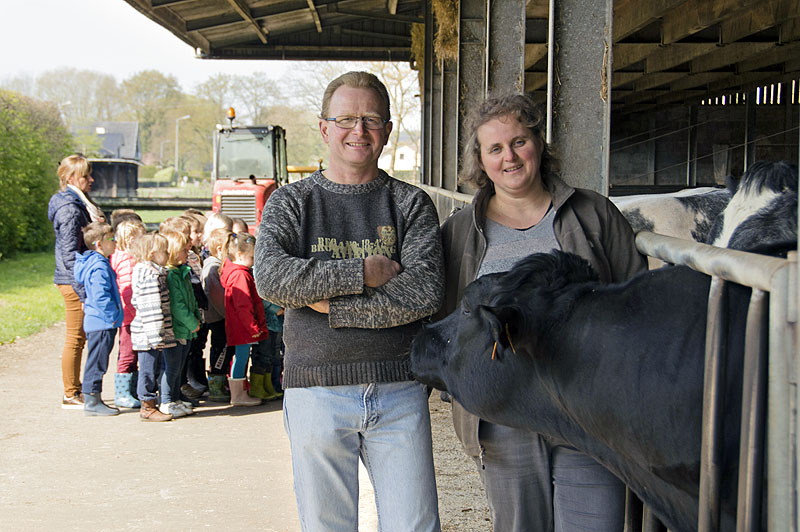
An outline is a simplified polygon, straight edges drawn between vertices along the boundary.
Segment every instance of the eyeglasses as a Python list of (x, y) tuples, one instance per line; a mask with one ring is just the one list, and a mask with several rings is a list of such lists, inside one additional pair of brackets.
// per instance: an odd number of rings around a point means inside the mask
[(358, 122), (361, 121), (366, 129), (375, 130), (382, 129), (388, 121), (378, 117), (370, 116), (339, 116), (331, 118), (326, 118), (323, 120), (334, 122), (337, 127), (344, 129), (351, 129), (355, 128)]

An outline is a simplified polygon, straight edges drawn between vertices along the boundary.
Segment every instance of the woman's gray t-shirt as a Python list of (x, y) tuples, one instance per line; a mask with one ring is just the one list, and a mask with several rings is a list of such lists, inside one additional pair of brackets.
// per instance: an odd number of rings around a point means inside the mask
[(485, 229), (485, 235), (487, 242), (487, 249), (478, 273), (478, 277), (488, 274), (508, 271), (521, 259), (531, 254), (543, 252), (547, 253), (555, 249), (560, 249), (554, 230), (555, 210), (551, 207), (545, 215), (537, 224), (527, 229), (521, 230), (511, 228), (487, 218)]

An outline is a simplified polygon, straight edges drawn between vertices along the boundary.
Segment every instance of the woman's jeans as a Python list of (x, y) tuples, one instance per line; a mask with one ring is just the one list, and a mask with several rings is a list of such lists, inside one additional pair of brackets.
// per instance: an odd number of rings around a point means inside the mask
[(360, 458), (369, 474), (374, 489), (380, 531), (385, 532), (418, 532), (439, 531), (438, 505), (433, 463), (430, 421), (427, 392), (419, 382), (402, 382), (326, 387), (291, 388), (284, 391), (284, 425), (290, 440), (295, 490), (302, 531), (351, 532), (357, 527), (358, 495), (358, 462)]
[(579, 531), (618, 532), (623, 529), (625, 493), (624, 483), (590, 457), (570, 447), (552, 446), (540, 435), (526, 430), (498, 425), (481, 420), (479, 430), (480, 444), (484, 451), (483, 458), (475, 458), (486, 491), (495, 532), (520, 532), (534, 530), (565, 532)]
[(179, 343), (174, 347), (162, 349), (163, 371), (160, 384), (161, 392), (161, 403), (164, 404), (180, 400), (180, 389), (183, 364), (190, 348), (190, 342), (188, 341), (184, 344)]
[(85, 394), (98, 393), (102, 392), (102, 380), (107, 370), (109, 357), (115, 343), (117, 328), (110, 329), (93, 331), (86, 333), (88, 345), (88, 352), (84, 369), (84, 378), (81, 391)]
[(162, 351), (157, 349), (138, 352), (139, 364), (139, 369), (137, 387), (137, 393), (138, 397), (141, 402), (156, 400), (158, 391), (158, 382), (162, 356)]
[(67, 397), (72, 397), (81, 391), (81, 383), (80, 379), (82, 352), (86, 341), (86, 337), (83, 328), (83, 320), (84, 316), (80, 300), (71, 285), (56, 285), (64, 300), (66, 317), (66, 336), (61, 359), (64, 394)]

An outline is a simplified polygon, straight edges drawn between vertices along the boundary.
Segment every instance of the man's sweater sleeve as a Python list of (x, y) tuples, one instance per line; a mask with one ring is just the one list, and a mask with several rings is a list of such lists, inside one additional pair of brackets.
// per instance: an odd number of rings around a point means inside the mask
[(313, 258), (308, 259), (299, 257), (298, 245), (300, 238), (302, 207), (302, 195), (305, 190), (306, 183), (300, 182), (282, 187), (272, 194), (263, 211), (255, 250), (254, 275), (260, 297), (286, 308), (301, 308), (319, 301), (345, 295), (362, 293), (363, 288), (363, 259), (353, 259), (321, 261)]
[(437, 213), (431, 199), (422, 191), (416, 187), (396, 189), (396, 198), (405, 217), (404, 239), (400, 244), (401, 273), (384, 285), (376, 289), (366, 288), (360, 294), (337, 297), (330, 300), (329, 323), (331, 327), (384, 328), (404, 325), (429, 316), (436, 312), (442, 304), (444, 292), (443, 259)]

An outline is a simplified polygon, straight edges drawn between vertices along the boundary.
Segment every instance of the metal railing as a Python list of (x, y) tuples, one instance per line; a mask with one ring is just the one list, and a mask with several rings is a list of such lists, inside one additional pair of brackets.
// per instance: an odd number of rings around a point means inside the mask
[[(711, 276), (707, 324), (698, 532), (718, 532), (720, 523), (720, 440), (721, 422), (725, 407), (723, 403), (726, 312), (725, 283), (731, 282), (752, 288), (745, 335), (737, 517), (736, 532), (761, 530), (761, 500), (768, 500), (766, 520), (770, 531), (797, 530), (798, 465), (797, 428), (797, 389), (794, 369), (797, 304), (797, 256), (793, 251), (787, 260), (715, 247), (647, 232), (639, 232), (636, 237), (637, 248), (643, 253), (672, 264), (681, 264)], [(648, 517), (648, 510), (629, 503), (625, 531), (639, 529), (649, 531), (664, 530), (663, 525)], [(761, 497), (765, 487), (768, 497)]]

